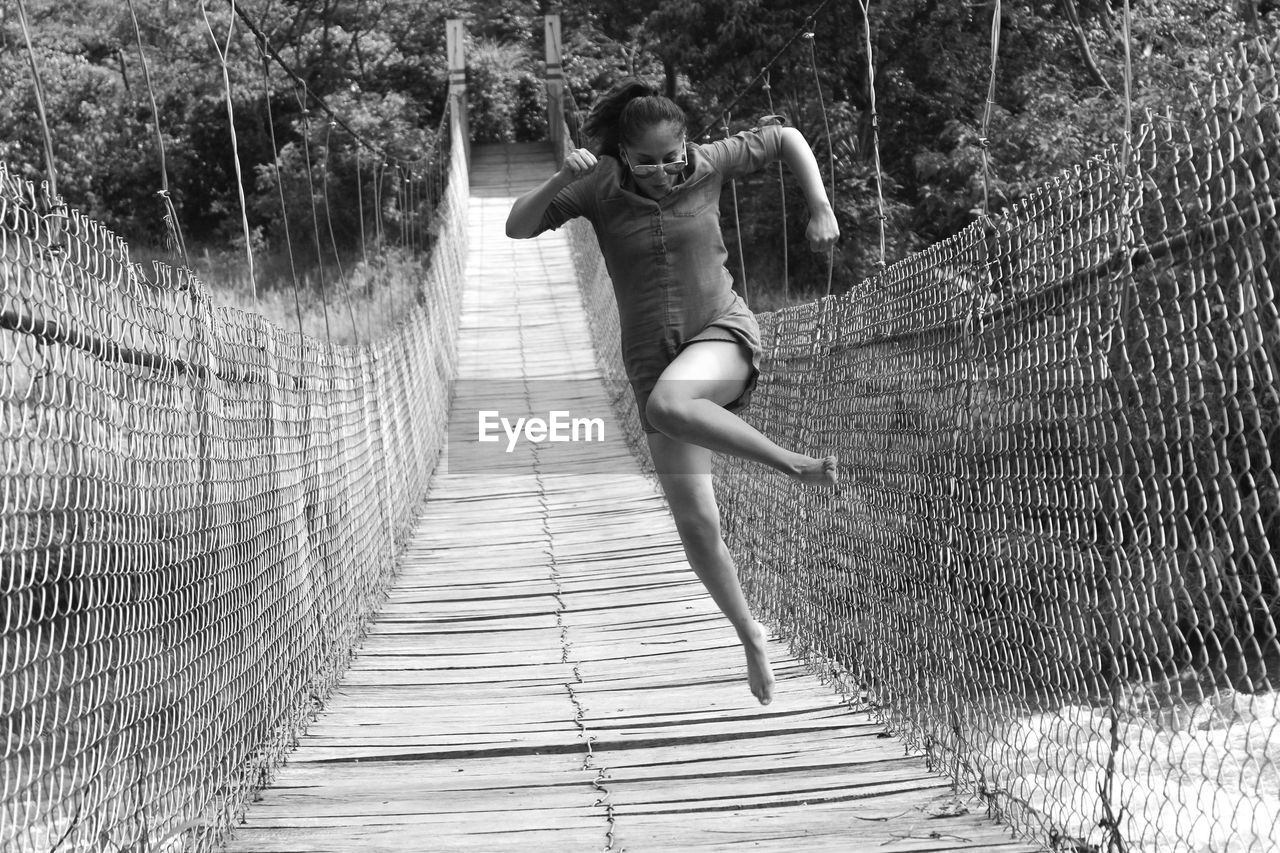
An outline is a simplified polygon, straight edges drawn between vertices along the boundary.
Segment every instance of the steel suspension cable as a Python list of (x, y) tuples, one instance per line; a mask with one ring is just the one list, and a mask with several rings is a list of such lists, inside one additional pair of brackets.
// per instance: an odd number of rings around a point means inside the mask
[(414, 169), (410, 168), (409, 173), (411, 194), (410, 203), (410, 215), (412, 219), (412, 226), (410, 246), (411, 252), (417, 252), (421, 245), (421, 234), (420, 223), (417, 213), (421, 205), (421, 188), (418, 182), (418, 177)]
[(864, 43), (867, 60), (867, 79), (869, 106), (872, 135), (872, 148), (877, 194), (877, 213), (879, 236), (879, 255), (878, 266), (882, 271), (887, 267), (886, 252), (886, 218), (884, 202), (882, 169), (879, 144), (879, 124), (876, 97), (875, 74), (871, 29), (869, 15), (870, 0), (858, 0), (863, 15), (864, 29)]
[[(786, 199), (785, 173), (783, 163), (777, 163), (781, 198), (782, 240), (784, 301), (789, 300), (789, 254), (788, 223)], [(771, 85), (770, 74), (766, 71), (762, 90), (766, 95), (769, 112), (768, 120), (776, 120), (780, 118), (776, 115), (771, 92)]]
[(50, 131), (48, 126), (42, 81), (39, 72), (29, 31), (24, 0), (17, 0), (19, 20), (26, 46), (28, 59), (32, 73), (36, 105), (42, 128), (47, 177), (51, 198), (57, 199), (57, 172), (54, 158)]
[(151, 106), (153, 122), (157, 143), (162, 188), (158, 193), (166, 210), (164, 221), (167, 225), (170, 238), (174, 243), (174, 248), (180, 252), (185, 267), (190, 270), (190, 263), (183, 235), (178, 220), (176, 209), (173, 203), (167, 172), (166, 152), (158, 112), (158, 106), (141, 36), (139, 24), (133, 0), (127, 0), (146, 87)]
[[(1112, 277), (1117, 294), (1115, 315), (1107, 336), (1107, 360), (1120, 362), (1112, 372), (1119, 427), (1126, 437), (1136, 433), (1125, 399), (1137, 395), (1132, 361), (1127, 357), (1129, 316), (1136, 298), (1132, 247), (1135, 241), (1130, 174), (1132, 127), (1131, 9), (1129, 0), (1123, 0), (1124, 86), (1124, 127), (1119, 168), (1120, 226), (1115, 232), (1122, 263)], [(1099, 786), (1100, 825), (1106, 850), (1124, 853), (1129, 849), (1124, 836), (1124, 810), (1113, 805), (1119, 782), (1122, 740), (1122, 720), (1129, 713), (1126, 695), (1127, 680), (1126, 666), (1111, 666), (1106, 676), (1110, 702), (1107, 708), (1109, 736), (1105, 742), (1107, 752)], [(1115, 591), (1121, 587), (1123, 574), (1119, 554), (1129, 546), (1131, 533), (1125, 530), (1124, 517), (1130, 511), (1123, 483), (1137, 473), (1134, 458), (1122, 450), (1110, 464), (1115, 466), (1114, 499), (1118, 511), (1112, 515), (1110, 530), (1110, 553), (1106, 560), (1110, 615), (1105, 636), (1112, 646), (1111, 653), (1117, 658), (1124, 624), (1120, 616), (1124, 611)]]
[(402, 218), (405, 224), (405, 243), (412, 253), (414, 249), (415, 233), (415, 224), (412, 217), (414, 206), (414, 190), (412, 170), (406, 167), (403, 171), (403, 203)]
[[(220, 61), (226, 97), (226, 104), (232, 148), (232, 157), (235, 169), (237, 191), (241, 212), (241, 218), (248, 272), (254, 302), (256, 306), (258, 299), (252, 245), (247, 215), (247, 205), (244, 193), (242, 173), (238, 151), (238, 140), (235, 128), (231, 84), (227, 59), (231, 46), (234, 30), (234, 17), (228, 22), (226, 48), (220, 46), (208, 14), (206, 0), (201, 0), (201, 13)], [(233, 13), (236, 8), (236, 0), (229, 0)]]
[[(233, 12), (238, 16), (265, 47), (271, 58), (301, 87), (307, 99), (313, 102), (350, 135), (358, 143), (385, 160), (408, 162), (419, 162), (432, 156), (438, 140), (421, 157), (415, 158), (396, 157), (370, 142), (357, 132), (319, 95), (311, 91), (306, 81), (289, 66), (270, 43), (261, 29), (234, 1), (230, 0)], [(306, 109), (305, 102), (302, 109)]]
[[(419, 157), (401, 157), (392, 155), (384, 148), (374, 144), (358, 132), (319, 95), (313, 92), (303, 78), (297, 74), (270, 43), (260, 26), (237, 3), (231, 2), (231, 10), (257, 38), (261, 50), (291, 78), (302, 93), (299, 99), (307, 131), (304, 135), (304, 143), (308, 164), (308, 184), (311, 200), (320, 283), (327, 330), (327, 289), (324, 279), (322, 255), (315, 204), (313, 178), (310, 172), (308, 102), (314, 103), (329, 117), (330, 123), (344, 129), (356, 144), (374, 153), (382, 165), (383, 172), (393, 162), (400, 173), (402, 164), (409, 172), (411, 181), (413, 166), (420, 163), (431, 164), (444, 139), (443, 134), (438, 131), (427, 150)], [(413, 187), (409, 188), (407, 197), (403, 187), (397, 187), (397, 198), (402, 211), (401, 238), (413, 250), (425, 241), (421, 232), (422, 223), (406, 223), (402, 216), (414, 215), (411, 206)], [(375, 222), (375, 240), (385, 241), (385, 229), (382, 222), (380, 172), (375, 165), (374, 203), (378, 210)], [(346, 293), (346, 278), (340, 266), (340, 273)], [(449, 112), (444, 111), (440, 124), (441, 129)], [(367, 252), (367, 242), (362, 236), (362, 251)], [(358, 194), (362, 193), (357, 174)], [(364, 221), (362, 212), (361, 226), (363, 234)], [(324, 177), (327, 188), (327, 173)]]
[[(836, 183), (834, 149), (830, 128), (830, 124), (817, 65), (814, 31), (810, 30), (803, 36), (808, 43), (810, 62), (824, 127), (829, 164), (831, 204), (834, 212), (836, 201)], [(824, 295), (830, 296), (834, 269), (835, 244), (828, 249), (828, 266), (826, 287)], [(812, 15), (808, 23), (813, 24)]]
[(360, 339), (357, 323), (350, 295), (350, 289), (341, 260), (332, 221), (328, 187), (329, 162), (332, 156), (330, 141), (331, 132), (337, 123), (331, 120), (326, 126), (325, 151), (321, 164), (322, 176), (322, 195), (327, 229), (334, 254), (339, 278), (352, 327), (352, 332), (355, 345), (359, 347)]
[[(733, 96), (729, 102), (720, 108), (722, 113), (731, 110), (766, 74), (790, 49), (797, 41), (804, 37), (809, 30), (810, 24), (825, 8), (831, 0), (823, 0), (806, 18), (805, 24), (790, 37), (783, 45), (766, 63), (754, 77)], [(714, 119), (704, 126), (694, 138), (703, 139), (714, 125)]]
[(1127, 174), (1128, 169), (1132, 136), (1132, 69), (1131, 46), (1131, 9), (1130, 0), (1124, 0), (1123, 7), (1124, 78), (1125, 121), (1123, 141), (1123, 162)]
[(997, 79), (997, 66), (1002, 22), (1001, 0), (995, 0), (992, 16), (991, 31), (990, 66), (988, 88), (979, 141), (981, 150), (983, 173), (983, 217), (989, 219), (990, 209), (989, 201), (990, 189), (989, 146), (989, 127), (991, 114), (994, 103)]
[(384, 162), (375, 160), (374, 171), (374, 181), (373, 185), (375, 216), (374, 220), (375, 240), (380, 248), (384, 246), (386, 241), (385, 226), (383, 219), (383, 193), (382, 182), (388, 165)]
[(396, 198), (399, 216), (400, 241), (402, 245), (408, 243), (408, 226), (406, 214), (406, 187), (403, 175), (403, 167), (396, 163)]
[(304, 335), (304, 328), (299, 281), (297, 273), (291, 236), (287, 206), (279, 160), (279, 150), (274, 128), (273, 110), (271, 106), (270, 71), (264, 44), (260, 39), (258, 42), (262, 59), (264, 99), (272, 150), (272, 166), (279, 199), (283, 227), (299, 334)]
[(305, 168), (308, 191), (308, 197), (313, 226), (314, 247), (316, 252), (317, 273), (320, 290), (323, 317), (325, 326), (326, 342), (331, 342), (331, 332), (327, 302), (327, 288), (324, 272), (324, 265), (320, 240), (320, 229), (316, 207), (314, 185), (312, 173), (313, 165), (310, 153), (309, 142), (310, 129), (309, 118), (309, 110), (306, 106), (305, 86), (301, 97), (295, 92), (300, 104), (302, 113)]
[[(731, 179), (730, 182), (738, 258), (740, 271), (742, 279), (743, 301), (749, 305), (749, 294), (748, 279), (743, 247), (743, 237), (740, 225), (739, 206), (736, 179)], [(723, 128), (726, 138), (729, 134), (730, 120), (730, 114), (726, 111), (723, 116), (724, 123)]]
[(409, 171), (410, 189), (410, 214), (412, 221), (410, 248), (412, 252), (417, 252), (421, 245), (421, 236), (420, 225), (417, 212), (421, 204), (421, 188), (418, 182), (418, 177), (411, 167)]
[(411, 218), (411, 212), (413, 208), (413, 194), (412, 171), (405, 167), (402, 171), (402, 218), (404, 238), (404, 245), (409, 247), (411, 253), (414, 248), (414, 224)]
[[(1130, 0), (1124, 0), (1123, 7), (1122, 30), (1124, 46), (1124, 124), (1120, 168), (1122, 214), (1124, 226), (1116, 235), (1120, 241), (1119, 250), (1125, 250), (1133, 241), (1130, 211), (1131, 204), (1129, 179), (1132, 136), (1132, 71), (1131, 48), (1131, 9)], [(1120, 286), (1119, 315), (1116, 320), (1116, 333), (1123, 339), (1124, 327), (1133, 296), (1130, 275), (1121, 277)], [(1130, 256), (1131, 252), (1123, 251), (1123, 255)], [(1125, 266), (1131, 269), (1131, 263)]]
[(569, 96), (569, 100), (574, 118), (573, 126), (570, 130), (574, 140), (575, 147), (580, 148), (584, 147), (582, 136), (582, 130), (581, 111), (572, 87), (569, 83), (566, 75), (564, 81), (564, 92)]
[(357, 147), (354, 153), (356, 164), (356, 181), (357, 201), (359, 213), (359, 222), (362, 257), (367, 270), (369, 263), (365, 223), (365, 213), (363, 204), (362, 173), (359, 147)]
[(414, 206), (414, 195), (413, 174), (410, 168), (404, 167), (403, 172), (403, 200), (402, 219), (405, 224), (405, 245), (409, 247), (410, 251), (414, 251), (414, 237), (415, 224), (412, 217)]

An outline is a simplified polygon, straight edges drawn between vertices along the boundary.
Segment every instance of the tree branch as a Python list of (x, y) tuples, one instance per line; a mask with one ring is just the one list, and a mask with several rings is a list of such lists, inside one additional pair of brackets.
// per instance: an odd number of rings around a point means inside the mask
[(1061, 0), (1061, 5), (1075, 36), (1085, 68), (1095, 83), (1110, 93), (1114, 92), (1110, 84), (1102, 74), (1095, 59), (1080, 21), (1076, 0)]

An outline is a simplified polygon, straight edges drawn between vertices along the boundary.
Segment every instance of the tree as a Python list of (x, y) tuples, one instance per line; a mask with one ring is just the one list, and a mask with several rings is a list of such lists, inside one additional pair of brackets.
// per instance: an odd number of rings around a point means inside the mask
[[(528, 138), (540, 134), (541, 14), (558, 10), (564, 24), (566, 77), (578, 117), (616, 80), (629, 74), (660, 82), (688, 113), (691, 127), (719, 133), (730, 101), (733, 130), (756, 124), (767, 112), (782, 113), (809, 138), (824, 165), (834, 159), (837, 207), (844, 233), (837, 288), (873, 272), (879, 257), (870, 89), (860, 5), (833, 1), (810, 23), (806, 16), (819, 5), (783, 0), (604, 0), (488, 0), (401, 2), (397, 0), (239, 0), (239, 6), (313, 93), (359, 117), (361, 134), (395, 156), (410, 156), (429, 141), (447, 99), (443, 20), (461, 15), (475, 46), (495, 61), (474, 66), (480, 130), (494, 117), (494, 138)], [(994, 103), (984, 131), (993, 2), (965, 4), (902, 0), (870, 5), (873, 65), (890, 259), (959, 231), (980, 213), (985, 189), (994, 213), (1018, 201), (1040, 182), (1122, 140), (1124, 51), (1119, 0), (1005, 0)], [(151, 118), (128, 9), (110, 0), (69, 4), (28, 0), (38, 62), (44, 71), (61, 188), (71, 202), (126, 234), (159, 238), (159, 174)], [(221, 81), (198, 5), (135, 0), (168, 151), (170, 179), (182, 221), (196, 240), (217, 241), (237, 230), (238, 210)], [(1133, 107), (1183, 115), (1224, 49), (1253, 34), (1275, 37), (1277, 0), (1166, 0), (1135, 3), (1132, 17)], [(269, 236), (280, 228), (272, 181), (257, 180), (279, 151), (301, 150), (305, 126), (314, 165), (323, 155), (335, 188), (355, 188), (352, 141), (337, 133), (325, 152), (317, 104), (273, 62), (264, 88), (261, 55), (248, 26), (238, 26), (230, 57), (234, 107), (253, 225)], [(0, 19), (0, 156), (27, 178), (43, 176), (43, 146), (22, 35), (12, 15)], [(753, 200), (741, 217), (748, 266), (767, 270), (780, 252), (780, 196), (772, 173), (742, 184)], [(794, 282), (825, 280), (825, 270), (810, 269), (795, 216), (789, 223)], [(808, 25), (815, 35), (780, 51), (789, 38)], [(221, 26), (229, 21), (230, 9), (208, 0)], [(754, 78), (770, 60), (768, 95)], [(266, 118), (269, 103), (276, 133), (274, 150)], [(989, 163), (990, 184), (983, 181), (983, 152)]]

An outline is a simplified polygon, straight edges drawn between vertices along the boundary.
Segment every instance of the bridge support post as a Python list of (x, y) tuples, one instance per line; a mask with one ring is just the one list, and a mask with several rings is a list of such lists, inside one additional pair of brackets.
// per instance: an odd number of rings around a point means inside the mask
[(451, 122), (458, 128), (464, 147), (464, 152), (468, 166), (470, 162), (470, 141), (467, 102), (466, 81), (466, 69), (463, 19), (453, 18), (446, 21), (447, 57), (449, 72), (449, 92), (448, 97)]
[(566, 127), (563, 100), (564, 85), (562, 63), (561, 36), (561, 22), (559, 14), (546, 14), (544, 27), (546, 52), (546, 80), (548, 119), (548, 137), (551, 142), (557, 163), (562, 161)]

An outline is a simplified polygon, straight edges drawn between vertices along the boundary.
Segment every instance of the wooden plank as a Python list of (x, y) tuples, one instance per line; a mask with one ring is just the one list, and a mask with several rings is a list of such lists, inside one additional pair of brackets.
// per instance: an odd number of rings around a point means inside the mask
[(559, 828), (509, 828), (496, 821), (477, 827), (475, 821), (469, 819), (452, 826), (432, 826), (429, 833), (410, 832), (400, 825), (373, 827), (352, 827), (339, 832), (332, 828), (239, 829), (226, 849), (238, 853), (407, 853), (425, 853), (429, 851), (447, 851), (451, 853), (492, 853), (510, 850), (541, 851), (592, 851), (604, 848), (604, 838), (598, 826), (578, 826)]

